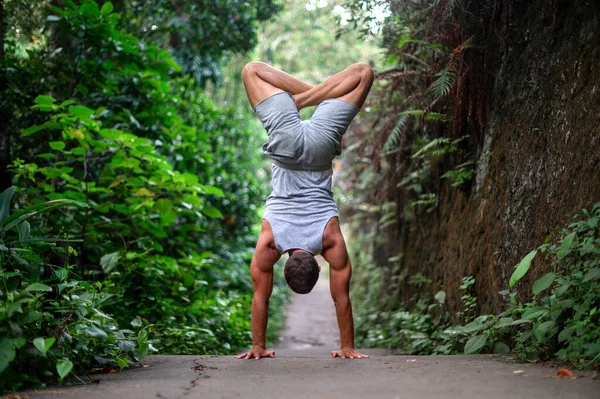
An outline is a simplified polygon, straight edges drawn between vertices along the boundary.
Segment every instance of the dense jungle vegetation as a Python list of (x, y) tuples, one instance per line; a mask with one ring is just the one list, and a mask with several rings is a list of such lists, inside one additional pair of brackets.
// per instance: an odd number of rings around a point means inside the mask
[[(218, 105), (202, 92), (208, 82), (221, 82), (221, 64), (233, 54), (248, 52), (256, 45), (258, 24), (272, 17), (281, 8), (269, 1), (228, 2), (162, 1), (30, 1), (6, 0), (1, 2), (3, 27), (1, 68), (0, 243), (0, 390), (65, 378), (70, 372), (82, 374), (93, 368), (124, 368), (150, 353), (230, 353), (250, 344), (251, 281), (247, 270), (255, 240), (255, 228), (266, 191), (259, 151), (263, 134), (253, 119), (233, 108)], [(286, 293), (276, 288), (273, 298), (273, 327), (277, 327)]]
[[(423, 273), (404, 267), (400, 230), (413, 232), (438, 212), (443, 194), (472, 194), (477, 177), (476, 161), (484, 140), (490, 92), (500, 56), (506, 51), (512, 1), (428, 0), (392, 1), (374, 0), (304, 1), (236, 0), (0, 0), (0, 391), (40, 385), (96, 370), (128, 368), (148, 354), (228, 354), (250, 345), (251, 280), (247, 271), (268, 186), (269, 162), (259, 154), (265, 135), (248, 106), (239, 72), (250, 59), (268, 62), (314, 84), (358, 60), (372, 63), (378, 78), (361, 115), (347, 134), (336, 180), (336, 197), (351, 247), (354, 267), (353, 292), (358, 346), (387, 347), (413, 354), (512, 353), (519, 359), (562, 359), (584, 367), (600, 363), (600, 202), (579, 211), (574, 222), (531, 247), (501, 293), (502, 308), (483, 312), (471, 270), (455, 276), (461, 287), (444, 287)], [(276, 275), (269, 322), (269, 341), (275, 341), (289, 291), (280, 275)], [(548, 266), (544, 275), (529, 280), (531, 262), (542, 262)], [(551, 21), (561, 3), (548, 0), (539, 5)]]
[[(491, 199), (480, 200), (487, 162), (491, 158), (489, 122), (495, 79), (503, 57), (510, 53), (512, 42), (525, 31), (541, 34), (543, 27), (555, 45), (579, 21), (590, 5), (566, 1), (390, 1), (347, 1), (349, 25), (362, 27), (366, 36), (373, 34), (369, 27), (378, 26), (387, 59), (376, 75), (378, 81), (357, 124), (347, 133), (340, 200), (356, 267), (353, 282), (357, 335), (361, 346), (394, 348), (407, 354), (510, 353), (518, 360), (538, 361), (556, 358), (584, 368), (600, 364), (600, 231), (600, 197), (573, 198), (571, 203), (582, 203), (586, 208), (562, 216), (561, 226), (535, 226), (538, 231), (548, 231), (547, 235), (519, 255), (522, 261), (506, 265), (508, 274), (494, 255), (507, 250), (491, 246), (489, 237), (501, 234), (500, 217), (491, 218), (491, 230), (476, 225), (491, 210), (484, 208), (502, 188), (496, 187)], [(448, 254), (474, 252), (480, 240), (491, 254), (484, 263), (469, 267)], [(598, 194), (598, 169), (592, 165), (586, 177), (566, 167), (571, 179)], [(374, 10), (387, 3), (389, 13), (383, 24), (376, 24)], [(466, 204), (474, 204), (474, 218), (456, 221)], [(577, 60), (593, 70), (597, 59), (577, 52)], [(457, 234), (449, 231), (448, 224), (463, 225), (472, 221), (474, 226), (462, 226)], [(508, 141), (520, 127), (509, 125), (508, 132)], [(523, 74), (535, 82), (535, 75), (524, 69)], [(522, 15), (523, 31), (514, 31)], [(578, 136), (593, 142), (582, 129)], [(501, 171), (505, 160), (494, 166)], [(499, 209), (510, 204), (497, 202)], [(521, 244), (510, 241), (509, 248)]]

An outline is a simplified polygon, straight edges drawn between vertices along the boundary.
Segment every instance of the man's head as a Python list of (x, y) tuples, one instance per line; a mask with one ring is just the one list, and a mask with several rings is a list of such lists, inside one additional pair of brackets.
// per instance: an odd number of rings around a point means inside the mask
[(284, 275), (288, 284), (293, 291), (299, 294), (307, 294), (312, 290), (317, 281), (319, 276), (320, 268), (315, 258), (311, 253), (304, 251), (294, 251), (290, 256), (284, 267)]

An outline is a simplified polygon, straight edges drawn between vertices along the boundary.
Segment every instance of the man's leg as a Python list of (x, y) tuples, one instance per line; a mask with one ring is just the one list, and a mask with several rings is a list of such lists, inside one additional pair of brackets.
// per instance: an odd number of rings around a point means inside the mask
[(336, 98), (346, 101), (355, 105), (360, 108), (364, 102), (374, 80), (374, 75), (370, 66), (365, 63), (358, 63), (353, 64), (343, 71), (327, 79), (318, 85), (307, 90), (294, 95), (295, 103), (299, 109), (310, 106), (316, 105), (327, 99)]
[(284, 91), (294, 95), (310, 90), (313, 86), (301, 81), (286, 73), (265, 63), (253, 61), (247, 64), (242, 71), (242, 78), (252, 109), (261, 101), (274, 94)]

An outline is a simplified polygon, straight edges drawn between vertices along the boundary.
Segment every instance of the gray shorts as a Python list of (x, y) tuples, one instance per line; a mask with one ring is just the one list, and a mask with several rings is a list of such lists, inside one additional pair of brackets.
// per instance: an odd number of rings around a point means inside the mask
[(263, 152), (271, 157), (274, 164), (287, 169), (317, 171), (330, 169), (334, 158), (341, 153), (341, 140), (349, 125), (359, 111), (358, 107), (348, 102), (338, 99), (328, 99), (318, 105), (312, 117), (308, 120), (302, 121), (291, 94), (286, 92), (279, 92), (265, 99), (255, 106), (255, 112), (265, 128), (269, 137), (269, 141), (263, 145)]

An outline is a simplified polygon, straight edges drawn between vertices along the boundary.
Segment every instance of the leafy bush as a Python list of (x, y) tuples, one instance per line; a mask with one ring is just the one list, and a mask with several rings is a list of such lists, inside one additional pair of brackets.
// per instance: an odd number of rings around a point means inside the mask
[[(462, 352), (469, 354), (482, 352), (507, 353), (512, 351), (519, 360), (531, 360), (555, 358), (582, 366), (587, 366), (600, 363), (600, 317), (598, 311), (600, 300), (600, 203), (596, 203), (591, 211), (583, 210), (584, 218), (561, 230), (559, 241), (545, 243), (525, 257), (516, 267), (510, 281), (511, 289), (525, 276), (538, 253), (544, 254), (552, 270), (532, 283), (532, 300), (523, 304), (517, 300), (517, 293), (506, 290), (499, 293), (506, 298), (506, 310), (498, 315), (480, 315), (465, 325), (449, 326), (449, 314), (442, 309), (445, 295), (442, 290), (433, 301), (425, 295), (420, 296), (412, 311), (401, 310), (390, 312), (376, 311), (372, 302), (358, 305), (357, 328), (361, 344), (368, 346), (382, 346), (400, 349), (407, 353), (430, 354), (445, 354)], [(471, 277), (465, 277), (461, 289), (464, 293), (462, 297), (465, 310), (459, 317), (471, 314), (474, 309), (475, 299), (467, 291), (474, 281)]]
[[(7, 132), (11, 135), (12, 183), (22, 188), (13, 205), (17, 215), (28, 215), (37, 235), (32, 238), (27, 224), (12, 225), (0, 253), (2, 316), (0, 327), (7, 337), (0, 342), (2, 390), (64, 378), (71, 369), (82, 373), (97, 365), (123, 366), (147, 354), (154, 347), (164, 353), (229, 353), (250, 344), (250, 313), (252, 286), (248, 270), (255, 238), (254, 231), (266, 184), (255, 172), (261, 166), (257, 124), (234, 110), (218, 107), (206, 98), (192, 77), (181, 74), (181, 68), (166, 49), (143, 41), (120, 28), (124, 25), (108, 1), (101, 7), (89, 0), (64, 2), (65, 8), (54, 8), (47, 20), (51, 33), (24, 52), (8, 47), (2, 70), (9, 84), (0, 97), (0, 104), (6, 112)], [(284, 303), (288, 291), (275, 289), (272, 304)], [(65, 205), (48, 214), (37, 212), (54, 204)], [(281, 321), (283, 306), (272, 309), (275, 319)], [(251, 30), (253, 21), (245, 20), (245, 29)]]
[[(69, 263), (70, 255), (76, 252), (67, 236), (57, 239), (36, 237), (32, 232), (29, 221), (46, 212), (59, 207), (68, 213), (87, 204), (65, 199), (46, 202), (24, 209), (10, 216), (9, 209), (15, 188), (11, 187), (0, 195), (0, 257), (0, 335), (0, 390), (21, 388), (25, 383), (40, 385), (45, 381), (57, 379), (61, 381), (72, 371), (87, 372), (93, 365), (108, 365), (122, 368), (148, 353), (147, 330), (140, 328), (142, 323), (133, 323), (138, 333), (128, 329), (119, 329), (116, 321), (98, 309), (103, 296), (100, 283), (91, 284), (76, 278)], [(48, 253), (55, 255), (44, 261), (38, 253)], [(57, 258), (64, 258), (61, 265), (52, 264)]]

